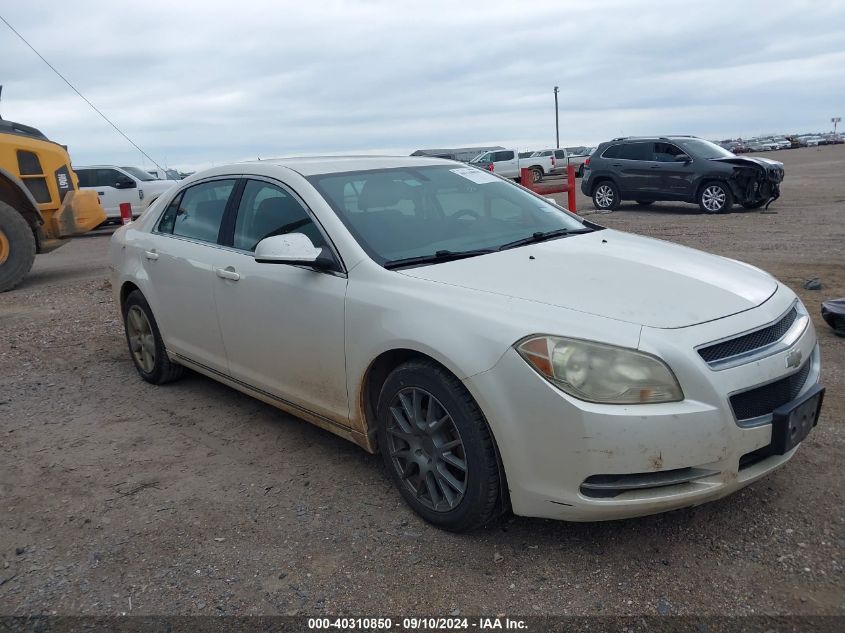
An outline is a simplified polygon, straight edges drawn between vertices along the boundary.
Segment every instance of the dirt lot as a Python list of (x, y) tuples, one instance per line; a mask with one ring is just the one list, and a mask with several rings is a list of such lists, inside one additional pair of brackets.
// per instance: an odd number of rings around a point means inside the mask
[[(511, 517), (476, 533), (457, 536), (429, 527), (406, 508), (382, 472), (379, 459), (333, 436), (196, 374), (163, 388), (141, 382), (130, 361), (107, 281), (107, 233), (84, 238), (37, 260), (34, 272), (20, 288), (0, 296), (0, 613), (176, 614), (341, 613), (365, 615), (406, 614), (656, 614), (845, 613), (845, 339), (836, 338), (818, 315), (822, 298), (845, 297), (845, 145), (766, 154), (786, 162), (787, 181), (771, 215), (745, 211), (716, 217), (700, 215), (696, 207), (662, 203), (647, 211), (628, 203), (615, 213), (589, 216), (605, 225), (670, 240), (749, 262), (768, 270), (796, 290), (812, 312), (821, 342), (827, 395), (822, 420), (791, 462), (772, 476), (720, 502), (655, 517), (599, 524), (571, 524)], [(803, 291), (801, 283), (812, 276), (823, 280), (822, 291)], [(578, 198), (585, 215), (593, 206), (582, 197)]]

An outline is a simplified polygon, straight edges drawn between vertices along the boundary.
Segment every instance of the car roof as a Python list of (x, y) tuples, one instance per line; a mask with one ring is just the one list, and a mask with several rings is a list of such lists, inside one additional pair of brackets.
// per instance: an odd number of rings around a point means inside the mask
[(294, 157), (263, 159), (221, 166), (199, 172), (198, 175), (227, 172), (232, 173), (248, 171), (250, 165), (265, 168), (270, 165), (288, 168), (305, 176), (320, 175), (324, 174), (406, 167), (416, 167), (441, 165), (446, 166), (465, 166), (465, 163), (446, 159), (430, 157), (354, 155), (344, 156), (324, 156)]
[(610, 142), (618, 143), (652, 141), (681, 140), (700, 140), (700, 137), (688, 135), (664, 135), (662, 136), (638, 136), (620, 137), (612, 139)]

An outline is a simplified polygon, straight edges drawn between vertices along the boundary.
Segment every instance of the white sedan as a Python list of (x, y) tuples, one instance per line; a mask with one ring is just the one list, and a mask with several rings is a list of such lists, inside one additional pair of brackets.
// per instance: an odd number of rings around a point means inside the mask
[(275, 160), (216, 167), (183, 180), (134, 222), (115, 231), (110, 251), (115, 297), (122, 311), (130, 354), (142, 379), (158, 384), (174, 380), (188, 367), (381, 454), (395, 483), (408, 504), (428, 521), (453, 531), (482, 525), (509, 508), (521, 515), (580, 521), (638, 516), (698, 504), (728, 495), (786, 463), (817, 421), (823, 395), (817, 337), (803, 305), (791, 290), (758, 268), (669, 243), (605, 229), (491, 173), (440, 158), (330, 157)]

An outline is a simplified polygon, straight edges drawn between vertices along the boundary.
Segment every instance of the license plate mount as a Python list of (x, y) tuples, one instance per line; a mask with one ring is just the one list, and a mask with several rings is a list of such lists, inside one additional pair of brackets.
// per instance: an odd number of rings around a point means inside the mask
[(782, 406), (773, 412), (772, 433), (772, 453), (777, 454), (785, 454), (797, 446), (800, 442), (804, 440), (818, 421), (825, 390), (822, 386), (817, 384), (796, 400)]

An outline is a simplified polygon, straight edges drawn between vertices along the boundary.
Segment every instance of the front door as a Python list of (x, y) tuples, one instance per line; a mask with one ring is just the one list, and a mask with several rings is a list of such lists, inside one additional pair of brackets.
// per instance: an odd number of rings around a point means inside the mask
[(349, 425), (349, 415), (345, 361), (344, 306), (347, 283), (346, 276), (295, 265), (258, 263), (253, 256), (255, 246), (264, 237), (289, 233), (305, 233), (316, 247), (326, 247), (327, 240), (297, 196), (289, 189), (268, 180), (251, 179), (246, 182), (235, 219), (233, 233), (226, 242), (233, 248), (218, 250), (214, 262), (214, 291), (219, 321), (228, 357), (229, 373), (241, 382), (345, 425)]
[(660, 164), (661, 185), (666, 197), (674, 200), (688, 198), (694, 194), (693, 185), (695, 178), (695, 169), (692, 162), (678, 161), (677, 157), (687, 153), (675, 144), (664, 142), (656, 142), (655, 147), (655, 160)]

